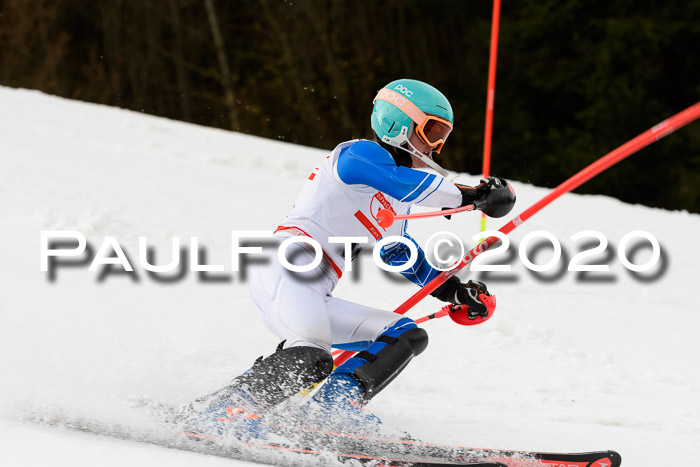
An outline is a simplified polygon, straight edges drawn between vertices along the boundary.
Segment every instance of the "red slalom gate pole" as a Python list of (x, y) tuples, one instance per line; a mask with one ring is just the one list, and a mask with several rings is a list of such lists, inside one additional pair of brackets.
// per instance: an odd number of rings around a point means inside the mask
[[(497, 62), (497, 56), (500, 14), (500, 0), (494, 0), (493, 4), (491, 37), (487, 91), (487, 101), (485, 121), (484, 147), (482, 173), (484, 179), (490, 175), (490, 166), (492, 139), (493, 120), (495, 97), (495, 89)], [(482, 212), (481, 217), (481, 231), (484, 231), (486, 227), (486, 216)]]
[[(586, 167), (554, 189), (548, 194), (499, 229), (500, 232), (506, 235), (560, 196), (571, 191), (615, 164), (700, 117), (700, 101), (665, 120), (612, 151)], [(394, 310), (395, 313), (404, 314), (410, 309), (460, 270), (472, 262), (474, 258), (486, 251), (500, 240), (495, 235), (483, 240), (470, 250), (462, 260), (456, 266), (449, 270), (441, 273)], [(344, 351), (335, 358), (334, 362), (337, 367), (352, 356), (355, 352)]]

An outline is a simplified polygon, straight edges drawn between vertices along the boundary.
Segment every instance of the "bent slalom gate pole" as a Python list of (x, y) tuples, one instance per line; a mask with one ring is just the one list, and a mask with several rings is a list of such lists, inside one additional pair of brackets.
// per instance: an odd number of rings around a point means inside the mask
[[(665, 120), (612, 151), (586, 167), (554, 189), (548, 194), (499, 229), (500, 232), (506, 235), (560, 196), (571, 191), (615, 164), (700, 117), (700, 101)], [(485, 251), (498, 242), (499, 238), (492, 236), (483, 240), (470, 250), (460, 262), (450, 270), (442, 272), (393, 311), (399, 314), (404, 314), (410, 309), (460, 270), (472, 262), (474, 258)], [(334, 363), (337, 367), (352, 356), (355, 352), (345, 351), (335, 358)]]

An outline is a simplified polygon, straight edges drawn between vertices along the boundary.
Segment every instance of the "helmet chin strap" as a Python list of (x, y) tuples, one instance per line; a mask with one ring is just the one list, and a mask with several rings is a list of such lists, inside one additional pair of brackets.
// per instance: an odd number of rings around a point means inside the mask
[(445, 178), (449, 178), (449, 173), (432, 159), (431, 157), (425, 155), (417, 149), (407, 140), (406, 142), (411, 150), (409, 152), (423, 162), (429, 167), (436, 171)]
[[(415, 156), (429, 167), (436, 171), (443, 177), (448, 178), (449, 173), (431, 158), (422, 153), (410, 143), (408, 136), (408, 128), (404, 126), (398, 136), (391, 138), (385, 136), (381, 139), (387, 143), (400, 149), (406, 151), (410, 154)], [(410, 150), (402, 147), (402, 143), (406, 143)]]

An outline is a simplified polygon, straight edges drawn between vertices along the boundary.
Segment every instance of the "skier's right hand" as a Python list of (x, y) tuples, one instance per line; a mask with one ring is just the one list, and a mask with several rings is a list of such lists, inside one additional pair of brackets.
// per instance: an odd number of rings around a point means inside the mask
[(475, 187), (471, 187), (466, 185), (455, 184), (462, 194), (462, 201), (461, 206), (472, 204), (478, 209), (485, 213), (488, 217), (498, 218), (507, 215), (512, 209), (516, 201), (516, 197), (512, 188), (504, 178), (494, 177), (488, 177)]
[[(466, 284), (461, 282), (458, 278), (453, 276), (437, 289), (430, 294), (443, 301), (453, 303), (457, 305), (465, 305), (469, 307), (467, 311), (470, 320), (479, 317), (486, 317), (493, 312), (493, 307), (495, 307), (495, 303), (487, 298), (492, 296), (483, 282), (470, 280)], [(490, 308), (491, 303), (494, 303)]]

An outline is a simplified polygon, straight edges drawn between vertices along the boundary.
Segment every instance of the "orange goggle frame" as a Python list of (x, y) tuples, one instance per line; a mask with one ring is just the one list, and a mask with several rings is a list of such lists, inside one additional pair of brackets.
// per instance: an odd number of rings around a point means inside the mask
[(442, 118), (432, 115), (427, 115), (414, 104), (404, 96), (396, 92), (383, 87), (373, 101), (381, 100), (385, 101), (397, 107), (409, 117), (416, 125), (415, 130), (421, 140), (435, 150), (433, 151), (439, 154), (445, 141), (452, 130), (452, 123)]

